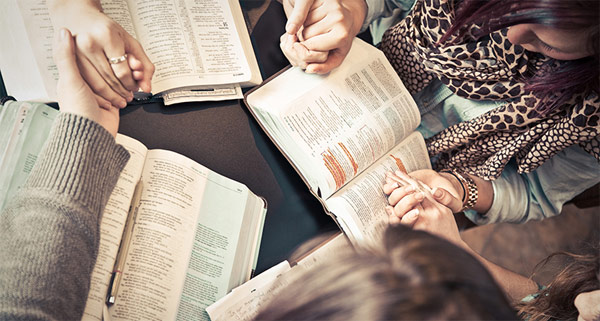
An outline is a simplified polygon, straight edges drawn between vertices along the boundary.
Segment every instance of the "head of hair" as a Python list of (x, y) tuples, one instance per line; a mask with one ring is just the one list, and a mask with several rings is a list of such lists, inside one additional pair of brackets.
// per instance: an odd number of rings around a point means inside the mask
[(545, 265), (550, 261), (555, 258), (561, 257), (566, 259), (567, 263), (564, 269), (562, 269), (548, 286), (538, 294), (537, 298), (528, 302), (519, 304), (519, 314), (526, 316), (528, 320), (532, 321), (549, 320), (573, 320), (577, 319), (578, 311), (574, 304), (576, 296), (581, 293), (594, 291), (600, 289), (600, 253), (598, 247), (594, 247), (585, 252), (589, 253), (578, 254), (565, 252), (554, 253), (537, 265), (536, 270)]
[(257, 316), (256, 320), (299, 320), (303, 319), (320, 320), (427, 320), (479, 319), (494, 320), (516, 319), (516, 314), (501, 291), (485, 268), (472, 256), (457, 246), (428, 233), (414, 230), (401, 226), (392, 226), (386, 231), (381, 246), (364, 251), (346, 251), (332, 257), (317, 268), (305, 272), (303, 276), (281, 291)]
[[(565, 29), (588, 34), (587, 48), (593, 55), (575, 60), (562, 62), (561, 67), (549, 72), (541, 72), (524, 75), (522, 80), (526, 85), (526, 89), (532, 91), (540, 98), (536, 110), (543, 115), (560, 107), (576, 94), (593, 92), (600, 94), (600, 1), (596, 0), (464, 0), (458, 2), (454, 23), (439, 42), (443, 43), (453, 35), (457, 35), (454, 40), (461, 38), (471, 25), (477, 25), (481, 27), (474, 36), (483, 37), (494, 31), (520, 24), (538, 24), (557, 29)], [(547, 65), (554, 64), (552, 59)]]

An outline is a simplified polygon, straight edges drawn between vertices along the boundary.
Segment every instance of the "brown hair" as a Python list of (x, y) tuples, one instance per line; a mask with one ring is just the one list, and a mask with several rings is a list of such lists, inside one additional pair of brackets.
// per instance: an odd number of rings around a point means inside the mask
[(592, 291), (600, 289), (600, 257), (598, 249), (594, 249), (591, 254), (578, 254), (563, 252), (553, 254), (536, 266), (536, 270), (547, 264), (552, 258), (563, 257), (568, 259), (568, 264), (543, 291), (542, 290), (536, 298), (526, 303), (519, 304), (519, 314), (526, 317), (531, 321), (558, 319), (561, 320), (573, 320), (577, 319), (578, 311), (574, 304), (575, 299), (578, 294)]
[(321, 265), (317, 270), (310, 270), (284, 290), (260, 312), (256, 320), (308, 320), (427, 320), (478, 319), (495, 320), (517, 319), (516, 315), (504, 295), (485, 268), (472, 256), (460, 248), (429, 233), (413, 230), (403, 226), (391, 226), (386, 231), (381, 245), (368, 251), (352, 252), (342, 252)]

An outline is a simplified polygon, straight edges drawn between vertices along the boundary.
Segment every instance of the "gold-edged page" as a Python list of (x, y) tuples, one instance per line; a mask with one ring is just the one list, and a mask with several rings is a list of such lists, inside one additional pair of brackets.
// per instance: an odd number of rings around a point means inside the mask
[(419, 132), (414, 132), (410, 136), (349, 183), (325, 201), (327, 208), (336, 218), (354, 245), (367, 246), (378, 241), (388, 223), (388, 216), (385, 210), (387, 204), (387, 197), (383, 192), (382, 188), (385, 181), (385, 172), (399, 170), (410, 172), (420, 169), (430, 169), (431, 166), (423, 137)]
[(135, 188), (141, 176), (147, 149), (142, 143), (124, 135), (118, 134), (116, 139), (117, 143), (125, 147), (130, 152), (130, 159), (123, 170), (111, 195), (102, 216), (100, 228), (100, 240), (97, 260), (92, 273), (89, 292), (82, 320), (103, 320), (103, 310), (112, 273), (119, 248), (123, 231), (128, 215)]

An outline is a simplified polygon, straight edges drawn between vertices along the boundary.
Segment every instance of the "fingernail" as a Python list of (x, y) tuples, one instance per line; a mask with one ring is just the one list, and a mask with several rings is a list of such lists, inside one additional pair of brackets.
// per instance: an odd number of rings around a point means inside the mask
[(424, 198), (424, 193), (422, 192), (418, 192), (420, 193), (416, 193), (414, 197), (419, 201), (423, 200)]
[(59, 32), (59, 36), (61, 40), (63, 40), (67, 37), (67, 33), (66, 29), (62, 28), (61, 28)]
[(393, 207), (390, 206), (386, 206), (385, 209), (388, 214), (389, 215), (393, 215)]
[(392, 185), (393, 188), (396, 189), (400, 187), (398, 183), (396, 182), (395, 181)]
[(287, 33), (293, 34), (294, 33), (290, 31), (296, 28), (296, 24), (292, 23), (287, 23), (285, 28)]
[(406, 214), (408, 218), (412, 219), (417, 217), (418, 216), (420, 212), (419, 213), (419, 209), (416, 208), (410, 211)]
[(433, 193), (432, 193), (434, 197), (439, 198), (441, 198), (443, 196), (443, 192), (439, 189), (438, 188), (434, 188)]
[(413, 185), (408, 185), (405, 187), (405, 191), (409, 192), (413, 192), (415, 189)]
[(123, 108), (127, 106), (127, 101), (125, 100), (121, 100), (119, 103), (119, 107)]

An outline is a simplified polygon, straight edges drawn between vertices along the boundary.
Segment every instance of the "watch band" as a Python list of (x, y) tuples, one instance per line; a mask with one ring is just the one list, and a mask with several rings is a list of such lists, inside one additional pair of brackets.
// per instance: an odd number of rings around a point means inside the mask
[(442, 172), (446, 172), (452, 174), (459, 181), (463, 190), (463, 196), (462, 200), (463, 204), (461, 211), (472, 208), (476, 204), (478, 197), (478, 190), (477, 186), (472, 178), (468, 175), (462, 173), (455, 170), (446, 170)]

